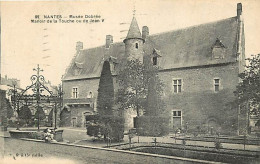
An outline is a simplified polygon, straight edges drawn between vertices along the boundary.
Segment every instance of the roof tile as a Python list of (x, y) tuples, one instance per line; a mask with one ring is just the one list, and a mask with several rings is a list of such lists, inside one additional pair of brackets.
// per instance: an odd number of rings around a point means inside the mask
[[(183, 29), (156, 34), (148, 36), (144, 44), (144, 51), (145, 55), (150, 55), (153, 51), (155, 49), (159, 51), (161, 56), (159, 60), (159, 66), (163, 69), (168, 69), (175, 68), (196, 66), (231, 62), (236, 61), (237, 37), (237, 18), (234, 17), (215, 22), (204, 24)], [(121, 42), (111, 44), (109, 49), (105, 48), (105, 46), (82, 50), (73, 60), (65, 75), (63, 80), (86, 78), (99, 77), (101, 72), (103, 62), (111, 56), (116, 58), (118, 63), (123, 60), (125, 56), (125, 45)], [(218, 60), (212, 58), (212, 46), (217, 41), (217, 37), (225, 47), (224, 59)], [(142, 37), (135, 18), (133, 18), (127, 38), (131, 38)], [(78, 75), (74, 73), (76, 69), (82, 69), (81, 73)]]

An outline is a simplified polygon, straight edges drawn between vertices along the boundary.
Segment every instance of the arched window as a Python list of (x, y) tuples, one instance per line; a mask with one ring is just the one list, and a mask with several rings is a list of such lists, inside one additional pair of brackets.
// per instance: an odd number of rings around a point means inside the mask
[(137, 50), (138, 48), (138, 43), (135, 43), (135, 46)]

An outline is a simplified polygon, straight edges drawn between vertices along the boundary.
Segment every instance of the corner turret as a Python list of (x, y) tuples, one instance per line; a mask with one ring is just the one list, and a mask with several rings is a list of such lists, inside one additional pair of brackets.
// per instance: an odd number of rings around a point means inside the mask
[(142, 63), (143, 59), (143, 45), (145, 41), (142, 37), (141, 33), (138, 26), (137, 21), (135, 17), (133, 17), (127, 36), (124, 40), (123, 42), (125, 43), (125, 54), (126, 54), (128, 59), (130, 60), (139, 59)]

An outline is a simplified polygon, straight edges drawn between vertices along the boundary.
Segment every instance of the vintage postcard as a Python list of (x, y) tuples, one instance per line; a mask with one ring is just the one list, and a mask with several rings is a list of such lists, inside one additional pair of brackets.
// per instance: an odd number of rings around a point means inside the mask
[(59, 163), (70, 164), (95, 163), (257, 163), (259, 156), (260, 125), (259, 116), (259, 61), (260, 20), (259, 16), (260, 2), (256, 0), (162, 0), (83, 0), (81, 1), (0, 1), (0, 123), (1, 127), (0, 138), (1, 163)]

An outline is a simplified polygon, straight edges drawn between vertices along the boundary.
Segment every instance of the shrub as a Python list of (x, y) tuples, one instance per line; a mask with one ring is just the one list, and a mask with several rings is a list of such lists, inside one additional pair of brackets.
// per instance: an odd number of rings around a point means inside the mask
[(124, 136), (124, 119), (121, 117), (110, 115), (106, 115), (104, 116), (97, 117), (96, 116), (97, 120), (92, 120), (97, 123), (92, 123), (87, 126), (87, 135), (98, 137), (100, 136), (98, 135), (103, 135), (105, 140), (109, 138), (108, 137), (112, 140), (110, 141), (115, 141), (117, 142), (122, 140)]
[(92, 124), (88, 126), (87, 129), (87, 135), (91, 136), (98, 137), (98, 135), (100, 131), (100, 125), (96, 124)]
[(22, 106), (18, 114), (20, 119), (24, 120), (27, 124), (31, 118), (32, 120), (32, 115), (31, 111), (28, 106), (24, 105), (26, 106)]
[[(46, 117), (42, 107), (39, 107), (36, 111), (35, 115), (34, 116), (37, 120), (38, 118), (38, 116), (40, 120), (44, 120)], [(39, 115), (38, 113), (39, 111)]]
[(157, 116), (139, 116), (141, 117), (136, 117), (137, 132), (139, 135), (150, 136), (163, 136), (169, 134), (169, 117)]
[(17, 125), (16, 121), (10, 120), (8, 120), (8, 126), (11, 127), (16, 127)]
[(104, 138), (108, 137), (112, 140), (110, 141), (115, 141), (117, 142), (122, 140), (124, 136), (124, 119), (121, 117), (111, 115), (108, 115), (100, 117), (100, 123), (101, 121), (103, 125), (102, 128), (102, 134), (104, 134)]

